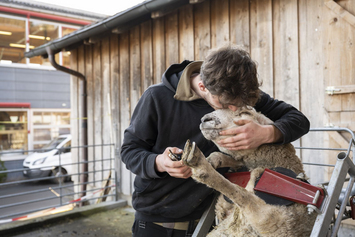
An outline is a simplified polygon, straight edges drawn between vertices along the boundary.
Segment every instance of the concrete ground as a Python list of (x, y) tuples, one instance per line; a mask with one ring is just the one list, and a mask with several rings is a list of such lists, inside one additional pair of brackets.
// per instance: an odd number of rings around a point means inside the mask
[[(70, 211), (54, 215), (23, 221), (17, 221), (6, 224), (0, 224), (0, 237), (61, 237), (76, 236), (99, 237), (103, 236), (108, 237), (128, 237), (132, 236), (131, 227), (134, 220), (134, 211), (131, 207), (127, 206), (127, 202), (122, 200), (123, 201), (103, 203), (93, 206), (87, 206)], [(355, 233), (354, 220), (349, 219), (342, 222), (341, 227), (338, 233), (338, 237), (355, 237)]]
[(127, 237), (132, 236), (131, 228), (134, 218), (134, 210), (126, 205), (126, 202), (119, 202), (119, 203), (96, 205), (96, 208), (85, 207), (68, 212), (46, 217), (39, 218), (26, 221), (17, 221), (16, 223), (4, 224), (0, 225), (0, 237), (6, 237), (59, 237), (76, 236), (99, 237), (103, 236), (108, 237)]

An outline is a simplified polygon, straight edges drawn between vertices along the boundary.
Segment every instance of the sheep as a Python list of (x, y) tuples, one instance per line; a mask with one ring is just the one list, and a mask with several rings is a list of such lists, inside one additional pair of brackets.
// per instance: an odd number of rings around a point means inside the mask
[[(254, 149), (239, 151), (231, 151), (219, 146), (220, 152), (213, 152), (207, 159), (195, 144), (187, 141), (182, 154), (182, 162), (192, 168), (192, 178), (196, 181), (205, 184), (221, 193), (218, 199), (215, 210), (216, 215), (220, 222), (208, 235), (208, 237), (225, 236), (231, 236), (235, 237), (244, 236), (279, 236), (284, 237), (299, 236), (310, 236), (316, 217), (316, 213), (308, 214), (306, 206), (299, 203), (295, 203), (287, 206), (277, 205), (270, 205), (256, 195), (253, 190), (256, 179), (261, 175), (265, 168), (283, 167), (291, 170), (297, 174), (304, 173), (303, 166), (295, 151), (294, 147), (290, 144), (279, 145), (273, 144), (266, 144)], [(263, 115), (250, 108), (242, 108), (236, 111), (226, 110), (217, 110), (204, 116), (201, 120), (200, 128), (202, 133), (206, 139), (211, 140), (218, 146), (217, 141), (226, 137), (219, 136), (219, 132), (237, 125), (233, 122), (242, 119), (248, 119), (263, 125), (274, 123)], [(220, 167), (240, 167), (245, 165), (250, 171), (250, 179), (245, 189), (231, 182), (215, 170)], [(231, 200), (233, 203), (227, 202), (225, 197)]]

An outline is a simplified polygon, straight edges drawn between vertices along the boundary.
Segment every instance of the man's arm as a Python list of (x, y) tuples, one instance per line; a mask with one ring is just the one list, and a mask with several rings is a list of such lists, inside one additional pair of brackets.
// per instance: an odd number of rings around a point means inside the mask
[(178, 178), (187, 178), (191, 176), (191, 170), (188, 166), (184, 165), (179, 161), (172, 161), (168, 156), (169, 149), (170, 150), (175, 153), (181, 153), (182, 151), (175, 147), (168, 147), (160, 154), (152, 152), (152, 148), (156, 143), (156, 139), (158, 131), (157, 126), (157, 121), (159, 121), (156, 105), (153, 98), (147, 90), (138, 103), (132, 116), (130, 126), (125, 130), (123, 143), (121, 149), (121, 159), (125, 164), (127, 169), (128, 169), (135, 174), (145, 179), (160, 178), (165, 177), (167, 172), (171, 176)]

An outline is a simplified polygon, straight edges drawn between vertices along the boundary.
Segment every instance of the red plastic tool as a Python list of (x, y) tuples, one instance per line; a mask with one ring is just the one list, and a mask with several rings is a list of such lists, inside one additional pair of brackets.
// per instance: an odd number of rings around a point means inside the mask
[[(307, 183), (268, 169), (265, 170), (258, 183), (254, 188), (254, 190), (267, 193), (306, 205), (310, 204), (320, 209), (322, 203), (325, 197), (325, 194), (323, 189), (319, 187), (311, 185)], [(228, 173), (224, 176), (233, 183), (245, 188), (250, 178), (250, 172), (238, 172), (234, 173)]]
[(237, 172), (233, 173), (225, 173), (224, 175), (227, 179), (233, 183), (238, 185), (244, 188), (245, 188), (250, 178), (250, 172)]

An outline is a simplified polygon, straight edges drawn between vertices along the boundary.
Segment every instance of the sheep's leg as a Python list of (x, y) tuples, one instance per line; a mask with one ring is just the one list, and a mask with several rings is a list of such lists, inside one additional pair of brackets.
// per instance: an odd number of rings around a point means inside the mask
[(240, 167), (244, 165), (242, 161), (236, 160), (232, 157), (229, 155), (219, 152), (213, 152), (207, 157), (207, 161), (212, 165), (214, 169), (226, 167), (230, 167), (235, 168)]
[[(220, 174), (208, 163), (203, 154), (195, 144), (186, 143), (182, 156), (182, 161), (192, 169), (192, 178), (199, 182), (204, 184), (218, 191), (229, 198), (234, 203), (238, 206), (243, 213), (250, 226), (254, 226), (254, 229), (266, 236), (276, 236), (279, 230), (285, 223), (285, 216), (281, 214), (280, 210), (274, 206), (268, 205), (261, 199), (252, 193), (249, 192), (245, 189), (229, 181)], [(281, 236), (287, 236), (286, 234)]]
[(250, 173), (250, 178), (248, 182), (246, 187), (245, 188), (246, 190), (252, 193), (254, 193), (254, 189), (256, 180), (262, 173), (266, 169), (262, 168), (257, 168), (253, 170)]
[(243, 188), (230, 182), (215, 170), (208, 162), (203, 154), (195, 144), (196, 143), (191, 144), (187, 142), (184, 149), (182, 156), (182, 160), (184, 163), (192, 168), (192, 178), (201, 183), (203, 183), (212, 188), (220, 192), (226, 196), (234, 202), (240, 206), (248, 206), (252, 207), (260, 204), (265, 203), (263, 201)]

